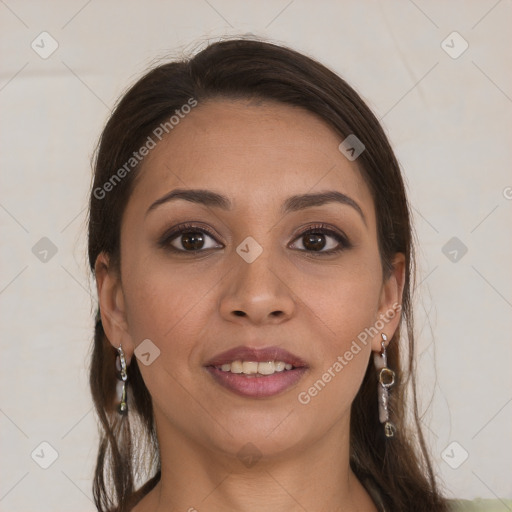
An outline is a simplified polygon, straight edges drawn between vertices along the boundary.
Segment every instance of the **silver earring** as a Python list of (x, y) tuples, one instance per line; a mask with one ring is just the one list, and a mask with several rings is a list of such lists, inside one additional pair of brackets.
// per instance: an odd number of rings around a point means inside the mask
[(120, 399), (118, 405), (117, 410), (119, 414), (123, 415), (127, 414), (128, 409), (126, 399), (126, 382), (128, 378), (127, 373), (127, 368), (125, 355), (121, 345), (117, 348), (118, 354), (116, 360), (116, 367), (118, 371), (117, 377), (119, 381), (117, 388)]
[(389, 389), (395, 384), (395, 372), (387, 367), (387, 358), (385, 341), (387, 341), (387, 336), (383, 333), (381, 333), (382, 340), (381, 345), (382, 348), (380, 353), (374, 353), (374, 363), (378, 373), (378, 393), (379, 415), (379, 420), (381, 424), (384, 424), (384, 432), (387, 437), (393, 437), (396, 431), (396, 427), (389, 420), (389, 412), (388, 408), (389, 396)]

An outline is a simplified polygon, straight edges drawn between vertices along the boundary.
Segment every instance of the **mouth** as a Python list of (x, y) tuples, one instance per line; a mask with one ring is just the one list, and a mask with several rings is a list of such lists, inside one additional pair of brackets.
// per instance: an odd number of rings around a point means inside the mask
[(238, 347), (216, 356), (204, 366), (218, 384), (241, 396), (257, 398), (270, 397), (284, 392), (296, 384), (302, 378), (308, 367), (304, 361), (289, 352), (277, 347), (271, 347), (260, 349), (254, 349), (247, 347)]

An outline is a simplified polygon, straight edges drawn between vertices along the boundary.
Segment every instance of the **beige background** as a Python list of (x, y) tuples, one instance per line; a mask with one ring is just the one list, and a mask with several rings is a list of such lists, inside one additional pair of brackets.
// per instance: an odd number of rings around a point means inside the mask
[[(0, 225), (1, 232), (0, 301), (1, 312), (0, 403), (0, 511), (92, 511), (91, 480), (96, 450), (96, 429), (87, 379), (95, 291), (86, 267), (85, 216), (90, 180), (90, 157), (105, 120), (117, 97), (157, 58), (179, 54), (220, 35), (252, 33), (286, 43), (319, 59), (341, 74), (363, 95), (385, 126), (404, 171), (414, 209), (419, 246), (418, 315), (420, 386), (424, 407), (434, 398), (425, 420), (436, 469), (451, 497), (512, 497), (511, 438), (512, 399), (511, 376), (512, 245), (510, 236), (511, 186), (512, 67), (510, 63), (512, 2), (508, 1), (368, 1), (287, 0), (263, 1), (203, 0), (158, 2), (81, 0), (47, 2), (4, 0), (0, 2), (2, 70), (0, 76), (1, 140)], [(58, 251), (45, 255), (32, 248), (46, 236)], [(31, 46), (32, 41), (40, 53), (52, 48), (45, 30), (58, 42), (58, 49), (44, 60)], [(54, 449), (59, 456), (46, 470), (39, 467), (51, 462)], [(462, 258), (461, 243), (468, 248)]]

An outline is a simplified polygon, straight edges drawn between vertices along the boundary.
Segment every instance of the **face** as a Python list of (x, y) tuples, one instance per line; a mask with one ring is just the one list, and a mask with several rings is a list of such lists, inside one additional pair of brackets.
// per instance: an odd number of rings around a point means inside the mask
[[(123, 345), (129, 362), (142, 352), (150, 355), (137, 362), (152, 398), (158, 428), (192, 440), (200, 447), (234, 455), (249, 441), (265, 454), (280, 454), (315, 443), (328, 433), (347, 434), (351, 404), (361, 384), (372, 350), (380, 350), (380, 334), (369, 336), (367, 331), (400, 300), (403, 268), (397, 256), (393, 275), (384, 281), (377, 240), (376, 217), (372, 197), (355, 162), (348, 161), (338, 148), (342, 138), (323, 122), (302, 109), (266, 102), (256, 106), (248, 101), (215, 100), (195, 107), (146, 157), (123, 216), (121, 235), (121, 272), (108, 270), (108, 259), (102, 254), (97, 263), (97, 279), (104, 327), (113, 346)], [(398, 323), (398, 315), (377, 325), (390, 339)], [(178, 189), (208, 193), (168, 196)]]

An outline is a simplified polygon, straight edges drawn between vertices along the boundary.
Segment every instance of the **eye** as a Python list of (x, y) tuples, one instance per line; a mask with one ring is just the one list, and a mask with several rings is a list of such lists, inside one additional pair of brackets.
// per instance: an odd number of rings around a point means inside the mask
[(290, 247), (303, 251), (324, 254), (334, 254), (353, 246), (345, 235), (331, 228), (327, 227), (323, 224), (313, 226), (309, 226), (307, 229), (303, 230), (297, 239), (300, 242), (298, 247)]
[(161, 247), (167, 248), (173, 251), (182, 253), (187, 252), (201, 252), (210, 249), (217, 248), (221, 248), (216, 240), (214, 235), (205, 227), (201, 227), (189, 224), (186, 224), (175, 227), (170, 231), (165, 233), (159, 243)]

